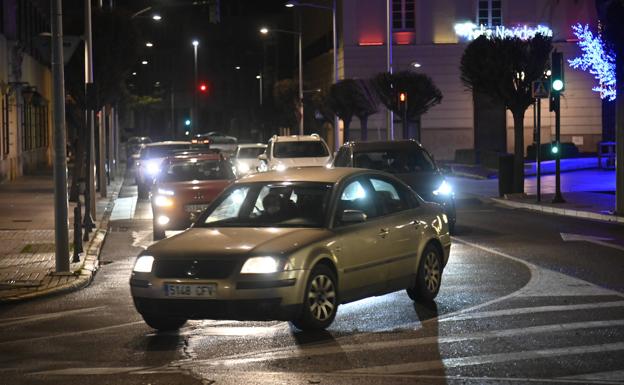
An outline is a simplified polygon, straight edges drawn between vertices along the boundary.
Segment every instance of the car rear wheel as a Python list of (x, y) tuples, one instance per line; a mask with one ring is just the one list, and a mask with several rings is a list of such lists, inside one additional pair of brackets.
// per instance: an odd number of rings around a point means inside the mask
[(313, 268), (307, 283), (300, 317), (292, 322), (294, 326), (301, 330), (321, 330), (327, 328), (333, 321), (336, 315), (338, 306), (337, 285), (337, 280), (333, 271), (327, 265), (318, 265)]
[(422, 254), (415, 283), (414, 286), (406, 290), (408, 295), (412, 300), (416, 301), (431, 302), (437, 295), (441, 285), (442, 271), (443, 269), (442, 258), (438, 249), (434, 245), (430, 244), (425, 247), (423, 254)]
[(142, 314), (142, 316), (147, 325), (157, 330), (162, 331), (172, 331), (180, 329), (187, 321), (185, 318), (175, 317), (169, 317), (160, 315), (152, 314)]

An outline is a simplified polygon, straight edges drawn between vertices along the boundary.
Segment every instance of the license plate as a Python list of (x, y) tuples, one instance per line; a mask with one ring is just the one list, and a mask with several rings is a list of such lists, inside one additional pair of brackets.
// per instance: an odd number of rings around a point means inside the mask
[(214, 298), (216, 295), (216, 284), (165, 284), (165, 295), (169, 297), (196, 298)]
[(209, 205), (207, 204), (187, 204), (189, 205), (185, 205), (185, 211), (188, 212), (193, 213), (191, 212), (196, 212), (205, 210)]

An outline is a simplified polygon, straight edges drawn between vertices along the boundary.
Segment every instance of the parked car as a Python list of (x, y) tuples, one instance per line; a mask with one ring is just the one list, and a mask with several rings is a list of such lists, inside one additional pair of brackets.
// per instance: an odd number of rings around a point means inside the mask
[(220, 132), (213, 131), (203, 134), (199, 134), (193, 139), (200, 143), (204, 141), (204, 140), (208, 140), (211, 148), (218, 149), (225, 153), (229, 155), (233, 154), (236, 150), (238, 141), (236, 137), (230, 136)]
[(134, 167), (139, 158), (139, 151), (143, 145), (148, 144), (152, 142), (150, 138), (145, 136), (141, 137), (142, 136), (130, 137), (126, 143), (127, 168)]
[(187, 231), (153, 244), (137, 257), (130, 280), (131, 292), (136, 308), (148, 325), (159, 330), (178, 329), (189, 319), (288, 320), (302, 330), (324, 329), (332, 323), (340, 304), (404, 289), (413, 300), (432, 301), (439, 292), (444, 267), (448, 261), (451, 243), (446, 216), (439, 204), (425, 202), (404, 183), (391, 175), (373, 170), (309, 167), (283, 171), (252, 174), (237, 180), (219, 196)]
[(264, 153), (268, 144), (258, 143), (252, 144), (238, 144), (234, 157), (234, 162), (238, 175), (242, 176), (256, 171), (260, 163), (258, 156)]
[(325, 142), (320, 136), (315, 134), (310, 135), (274, 136), (270, 139), (265, 153), (258, 157), (260, 163), (257, 170), (262, 172), (272, 170), (282, 171), (288, 168), (295, 167), (324, 166), (331, 165), (332, 157), (329, 148)]
[(383, 171), (393, 174), (406, 183), (420, 195), (424, 200), (440, 203), (444, 208), (449, 220), (449, 228), (453, 234), (456, 221), (455, 197), (452, 187), (437, 166), (433, 158), (420, 143), (414, 140), (398, 140), (396, 141), (349, 142), (340, 147), (333, 164), (336, 167), (356, 167)]
[(177, 151), (190, 149), (192, 143), (184, 141), (165, 141), (163, 142), (157, 142), (144, 145), (140, 152), (135, 171), (135, 177), (137, 185), (139, 199), (147, 199), (154, 179), (161, 172), (161, 162), (173, 153)]
[(197, 155), (198, 156), (188, 155), (178, 156), (166, 159), (163, 163), (163, 170), (156, 178), (152, 189), (151, 200), (153, 215), (153, 239), (157, 240), (165, 238), (165, 230), (181, 230), (186, 229), (217, 195), (235, 179), (232, 163), (220, 153)]

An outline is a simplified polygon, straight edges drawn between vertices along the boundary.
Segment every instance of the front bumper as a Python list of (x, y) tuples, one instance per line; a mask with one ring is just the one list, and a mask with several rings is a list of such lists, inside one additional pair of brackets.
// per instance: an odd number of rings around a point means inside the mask
[[(131, 291), (136, 309), (140, 314), (155, 314), (165, 316), (183, 317), (189, 319), (267, 320), (291, 320), (297, 317), (303, 298), (308, 270), (293, 270), (272, 274), (234, 274), (230, 277), (223, 279), (195, 279), (159, 278), (150, 273), (133, 273), (130, 281)], [(188, 298), (168, 297), (165, 288), (165, 284), (216, 284), (216, 293), (214, 297), (205, 299), (193, 297)]]

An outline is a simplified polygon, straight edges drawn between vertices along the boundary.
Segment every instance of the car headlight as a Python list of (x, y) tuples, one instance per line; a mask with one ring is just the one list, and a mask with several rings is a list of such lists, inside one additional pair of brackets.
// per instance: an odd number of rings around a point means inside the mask
[(439, 187), (435, 190), (433, 192), (434, 195), (439, 196), (448, 196), (452, 194), (453, 192), (452, 186), (445, 180), (443, 180)]
[(251, 274), (274, 273), (279, 271), (280, 265), (280, 261), (276, 258), (269, 256), (262, 256), (260, 257), (252, 257), (247, 260), (244, 264), (241, 270), (241, 274)]
[(242, 173), (246, 173), (250, 171), (250, 167), (247, 163), (241, 162), (239, 162), (237, 168), (238, 166), (238, 172)]
[(158, 162), (154, 161), (148, 161), (145, 166), (146, 168), (146, 172), (151, 175), (155, 175), (159, 173), (160, 172), (160, 168)]
[(157, 193), (158, 191), (158, 194), (167, 196), (171, 196), (175, 195), (174, 191), (170, 190), (162, 189), (163, 188), (158, 188)]
[(136, 261), (134, 266), (133, 271), (136, 272), (150, 273), (152, 270), (152, 266), (154, 261), (154, 257), (153, 256), (143, 255), (144, 256), (139, 256)]
[(172, 199), (166, 196), (161, 195), (157, 195), (154, 199), (154, 205), (158, 207), (169, 207), (173, 206), (174, 203)]

